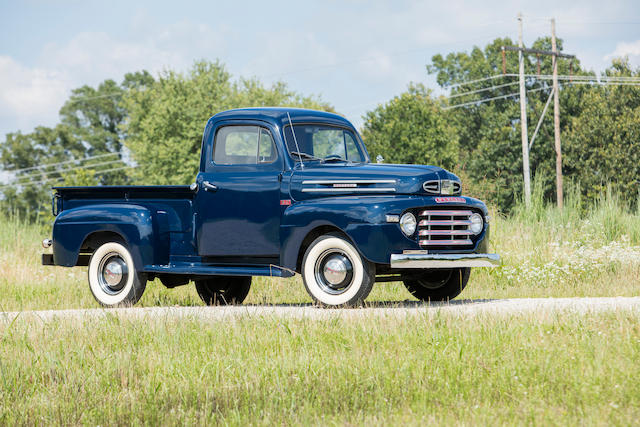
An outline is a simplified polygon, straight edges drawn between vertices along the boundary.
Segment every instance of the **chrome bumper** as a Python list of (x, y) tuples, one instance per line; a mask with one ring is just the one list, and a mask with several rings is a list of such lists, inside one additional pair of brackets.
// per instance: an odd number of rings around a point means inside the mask
[(438, 254), (416, 253), (404, 253), (402, 254), (391, 254), (390, 263), (391, 268), (449, 268), (472, 267), (498, 267), (501, 263), (499, 254)]

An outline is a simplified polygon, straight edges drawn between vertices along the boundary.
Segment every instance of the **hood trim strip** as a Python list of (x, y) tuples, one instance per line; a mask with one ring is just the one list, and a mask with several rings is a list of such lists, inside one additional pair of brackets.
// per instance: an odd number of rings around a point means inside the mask
[(302, 185), (311, 184), (323, 185), (342, 184), (396, 184), (396, 179), (386, 179), (384, 180), (308, 180), (302, 181)]
[(300, 191), (305, 192), (348, 192), (352, 193), (365, 192), (394, 192), (397, 190), (394, 188), (378, 188), (374, 187), (364, 188), (334, 188), (329, 187), (325, 188), (304, 188)]

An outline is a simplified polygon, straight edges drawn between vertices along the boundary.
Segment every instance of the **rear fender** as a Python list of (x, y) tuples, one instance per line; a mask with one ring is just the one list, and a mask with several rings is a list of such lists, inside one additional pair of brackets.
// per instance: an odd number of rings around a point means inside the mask
[(158, 235), (157, 224), (155, 230), (151, 211), (143, 206), (124, 204), (95, 204), (67, 210), (60, 213), (55, 220), (53, 230), (53, 252), (55, 265), (71, 267), (76, 265), (83, 242), (91, 235), (104, 232), (118, 234), (128, 247), (134, 261), (135, 267), (140, 271), (144, 265), (153, 264), (155, 258), (162, 257), (157, 251), (168, 251), (168, 242), (154, 242)]

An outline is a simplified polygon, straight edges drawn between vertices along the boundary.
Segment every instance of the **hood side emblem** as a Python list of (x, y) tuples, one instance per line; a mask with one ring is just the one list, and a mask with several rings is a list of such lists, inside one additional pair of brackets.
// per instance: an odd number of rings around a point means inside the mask
[(460, 194), (461, 190), (461, 186), (460, 182), (452, 180), (432, 180), (428, 181), (425, 181), (422, 186), (424, 191), (429, 194), (444, 195), (453, 195)]

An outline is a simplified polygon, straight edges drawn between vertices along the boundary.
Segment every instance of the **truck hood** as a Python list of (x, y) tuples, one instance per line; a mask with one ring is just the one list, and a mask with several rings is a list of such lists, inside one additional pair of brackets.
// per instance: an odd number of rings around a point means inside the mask
[(339, 195), (398, 194), (434, 195), (434, 193), (427, 193), (423, 187), (423, 182), (430, 181), (450, 180), (460, 183), (459, 177), (441, 168), (433, 166), (360, 163), (321, 163), (309, 162), (304, 164), (304, 169), (296, 168), (291, 178), (290, 191), (293, 200), (302, 200), (317, 197), (334, 197)]

